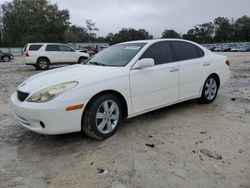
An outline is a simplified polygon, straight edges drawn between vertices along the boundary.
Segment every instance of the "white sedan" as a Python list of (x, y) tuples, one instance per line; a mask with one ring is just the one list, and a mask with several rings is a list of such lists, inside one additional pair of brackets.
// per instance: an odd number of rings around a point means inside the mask
[(225, 56), (217, 55), (198, 44), (189, 41), (176, 39), (160, 39), (158, 40), (148, 40), (127, 42), (115, 45), (97, 54), (83, 64), (70, 66), (49, 71), (35, 75), (23, 82), (11, 96), (11, 100), (14, 116), (19, 123), (28, 129), (41, 134), (59, 134), (72, 132), (83, 131), (88, 135), (97, 139), (103, 139), (112, 136), (117, 130), (124, 118), (129, 118), (154, 110), (187, 100), (198, 99), (204, 103), (210, 103), (215, 100), (219, 89), (229, 79), (230, 75), (229, 62)]

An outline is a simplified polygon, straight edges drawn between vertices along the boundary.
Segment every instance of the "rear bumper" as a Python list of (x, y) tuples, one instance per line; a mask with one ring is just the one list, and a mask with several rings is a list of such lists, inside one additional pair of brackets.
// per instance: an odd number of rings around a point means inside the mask
[(24, 57), (24, 63), (27, 65), (35, 65), (36, 63), (36, 59), (32, 57)]
[(220, 74), (220, 85), (221, 87), (225, 85), (227, 83), (231, 76), (231, 71), (228, 71), (222, 74)]

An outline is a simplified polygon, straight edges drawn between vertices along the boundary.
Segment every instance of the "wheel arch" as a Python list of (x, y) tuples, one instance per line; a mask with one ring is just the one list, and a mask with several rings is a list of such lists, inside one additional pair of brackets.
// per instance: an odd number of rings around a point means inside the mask
[(8, 55), (4, 55), (1, 57), (1, 61), (2, 60), (6, 57), (10, 60), (11, 59)]
[(41, 59), (45, 59), (48, 60), (49, 64), (51, 64), (51, 63), (48, 57), (44, 56), (40, 56), (39, 58), (38, 56), (36, 63)]
[(127, 102), (124, 96), (119, 92), (115, 90), (106, 90), (102, 91), (98, 93), (91, 97), (91, 98), (86, 105), (86, 106), (83, 112), (83, 116), (86, 112), (86, 111), (91, 104), (93, 100), (94, 100), (98, 97), (106, 94), (112, 94), (116, 96), (120, 100), (121, 104), (122, 112), (122, 116), (123, 118), (127, 118), (128, 114), (128, 107)]
[(86, 60), (89, 58), (85, 56), (80, 56), (77, 61), (78, 63), (82, 57), (85, 61)]
[(211, 74), (206, 78), (213, 76), (216, 80), (218, 85), (218, 89), (220, 86), (220, 78), (218, 74), (217, 73), (213, 73)]

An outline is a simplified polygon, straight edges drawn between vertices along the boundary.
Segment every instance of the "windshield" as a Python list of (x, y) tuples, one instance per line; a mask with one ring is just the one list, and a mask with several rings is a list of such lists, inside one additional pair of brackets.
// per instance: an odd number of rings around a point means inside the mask
[(110, 47), (100, 52), (88, 60), (87, 61), (85, 64), (89, 64), (105, 66), (126, 66), (135, 56), (146, 44), (147, 43), (130, 43), (128, 44), (118, 44)]

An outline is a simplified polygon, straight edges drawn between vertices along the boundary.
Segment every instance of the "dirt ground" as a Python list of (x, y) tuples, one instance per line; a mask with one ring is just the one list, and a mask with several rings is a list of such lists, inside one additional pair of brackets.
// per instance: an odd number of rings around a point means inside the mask
[[(90, 188), (94, 187), (101, 188), (110, 187), (114, 188), (135, 187), (188, 187), (192, 188), (209, 187), (221, 187), (230, 188), (240, 187), (245, 188), (250, 187), (250, 53), (225, 53), (231, 61), (232, 77), (228, 84), (221, 89), (217, 99), (214, 103), (207, 105), (202, 105), (193, 100), (149, 113), (126, 121), (116, 134), (111, 138), (104, 141), (96, 141), (80, 133), (76, 133), (56, 136), (43, 136), (27, 130), (21, 126), (13, 119), (9, 103), (10, 95), (23, 80), (37, 73), (33, 67), (25, 66), (19, 57), (15, 62), (0, 63), (0, 187), (77, 187)], [(98, 168), (105, 169), (104, 173), (98, 174)], [(154, 144), (148, 146), (145, 144)]]

